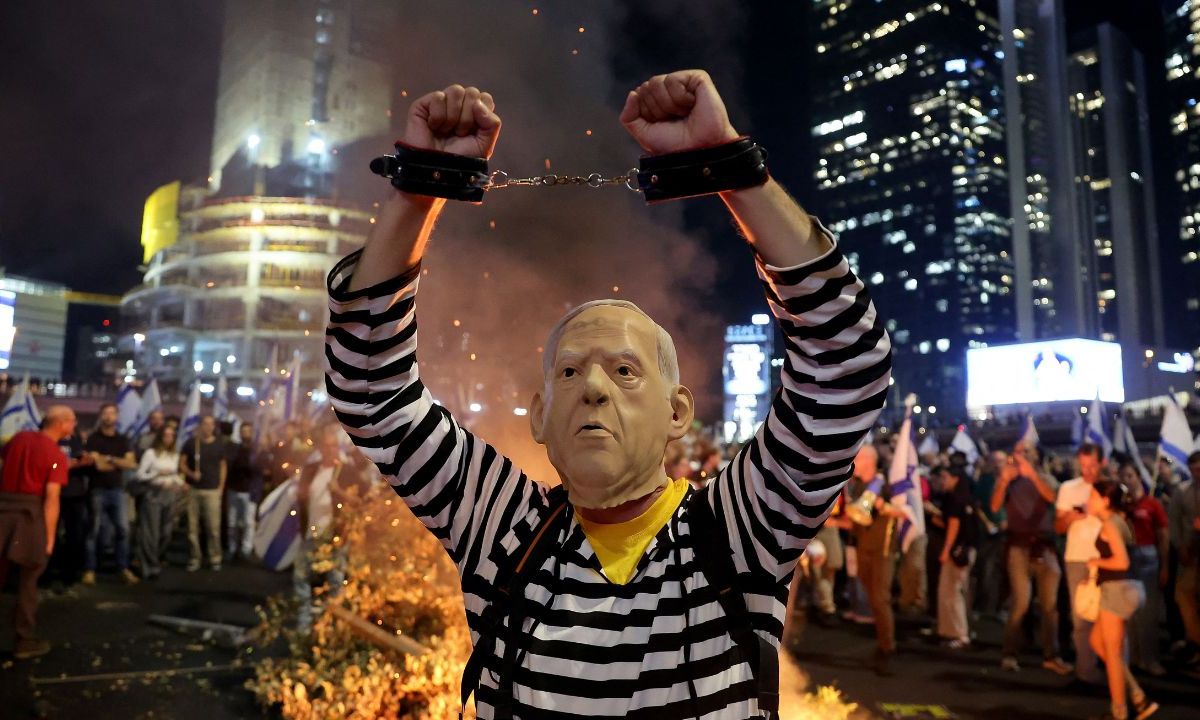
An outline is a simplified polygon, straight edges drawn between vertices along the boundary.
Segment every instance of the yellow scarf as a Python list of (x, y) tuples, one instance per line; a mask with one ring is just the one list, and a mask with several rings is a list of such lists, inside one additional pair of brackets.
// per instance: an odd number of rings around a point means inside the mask
[(605, 576), (613, 583), (623, 585), (629, 581), (649, 543), (667, 523), (679, 506), (686, 493), (689, 484), (686, 478), (670, 481), (666, 488), (648, 509), (638, 517), (619, 523), (597, 523), (586, 520), (576, 512), (575, 516), (582, 527), (601, 564)]

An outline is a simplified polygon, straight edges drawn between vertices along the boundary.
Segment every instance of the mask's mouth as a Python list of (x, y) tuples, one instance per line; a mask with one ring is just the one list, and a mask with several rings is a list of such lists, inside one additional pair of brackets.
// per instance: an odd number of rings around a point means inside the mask
[(577, 435), (582, 435), (586, 436), (593, 435), (611, 435), (612, 433), (606, 427), (601, 424), (593, 422), (583, 424), (577, 432)]

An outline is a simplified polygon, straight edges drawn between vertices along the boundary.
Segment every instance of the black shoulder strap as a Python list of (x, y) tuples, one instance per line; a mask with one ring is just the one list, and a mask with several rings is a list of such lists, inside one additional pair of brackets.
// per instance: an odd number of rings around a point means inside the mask
[(750, 614), (738, 582), (738, 575), (727, 539), (728, 531), (719, 527), (708, 501), (709, 487), (692, 494), (687, 509), (689, 528), (697, 561), (708, 582), (717, 590), (717, 600), (728, 619), (730, 635), (754, 674), (758, 692), (759, 707), (768, 719), (778, 718), (779, 700), (778, 694), (779, 674), (778, 650), (753, 630)]
[[(554, 541), (542, 542), (546, 537), (570, 518), (565, 487), (560, 484), (547, 492), (548, 511), (542, 518), (526, 546), (506, 558), (507, 567), (498, 568), (497, 577), (504, 579), (496, 588), (499, 594), (484, 609), (481, 619), (481, 633), (464, 668), (460, 691), (462, 712), (465, 713), (467, 702), (471, 695), (479, 686), (485, 660), (494, 655), (497, 636), (502, 630), (502, 619), (509, 617), (509, 627), (514, 627), (513, 622), (523, 620), (516, 611), (523, 609), (523, 593), (529, 579), (542, 565), (554, 548)], [(506, 655), (512, 643), (511, 639), (506, 642)]]

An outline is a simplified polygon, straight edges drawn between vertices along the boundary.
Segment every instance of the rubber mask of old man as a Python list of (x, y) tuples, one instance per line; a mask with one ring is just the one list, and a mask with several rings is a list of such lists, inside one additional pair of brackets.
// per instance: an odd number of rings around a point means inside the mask
[(563, 317), (551, 331), (543, 358), (544, 388), (532, 398), (530, 417), (533, 438), (547, 448), (549, 459), (560, 475), (572, 505), (578, 509), (613, 510), (619, 520), (637, 515), (669, 482), (662, 464), (667, 443), (685, 435), (693, 420), (693, 395), (680, 383), (677, 357), (671, 336), (633, 303), (617, 300), (598, 300), (579, 306)]

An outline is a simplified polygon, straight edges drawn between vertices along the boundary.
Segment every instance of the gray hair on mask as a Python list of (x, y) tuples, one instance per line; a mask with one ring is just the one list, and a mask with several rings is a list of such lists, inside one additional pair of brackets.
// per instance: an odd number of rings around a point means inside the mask
[(656, 337), (658, 368), (663, 378), (671, 385), (679, 385), (679, 365), (675, 346), (670, 334), (635, 304), (626, 300), (610, 299), (601, 299), (584, 303), (568, 311), (552, 328), (544, 348), (542, 361), (544, 377), (548, 383), (552, 373), (559, 343), (566, 328), (570, 321), (584, 312), (594, 307), (609, 306), (623, 308), (636, 313), (647, 319), (654, 326)]

